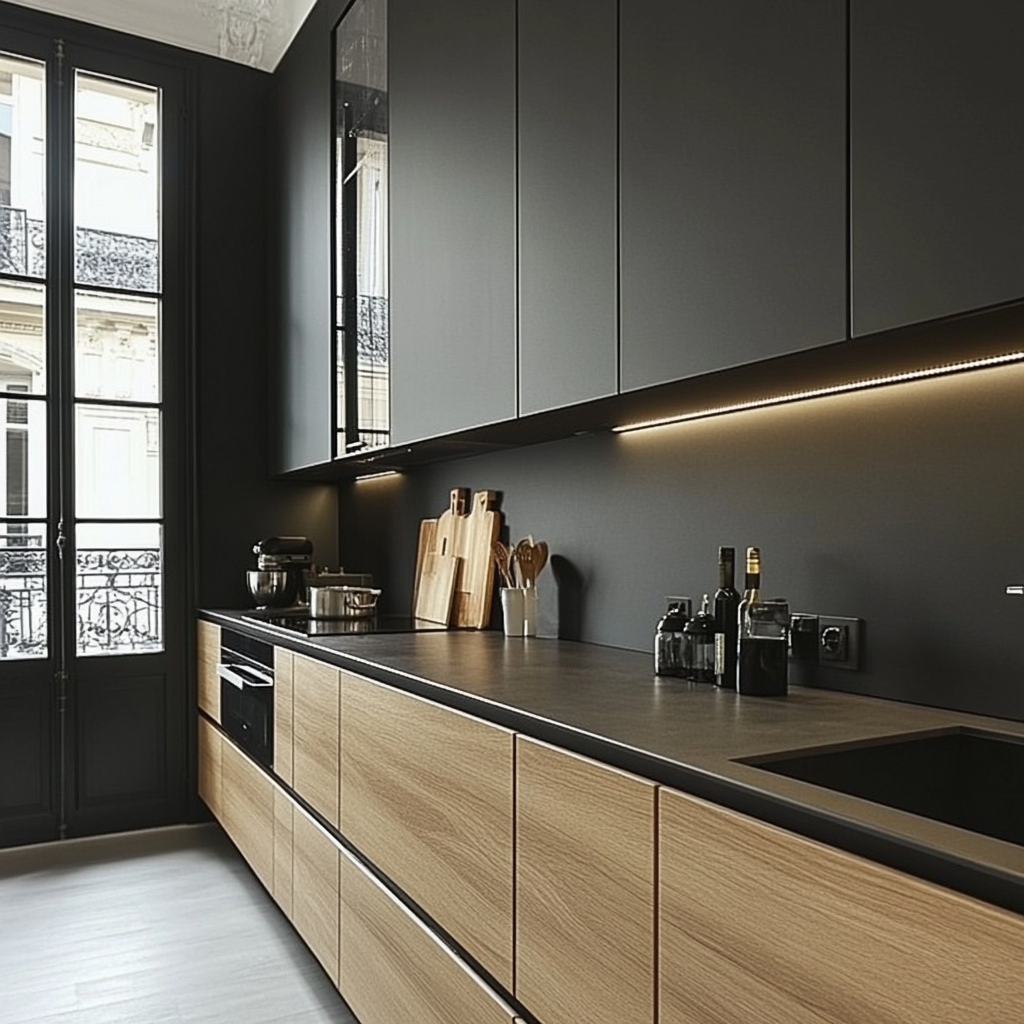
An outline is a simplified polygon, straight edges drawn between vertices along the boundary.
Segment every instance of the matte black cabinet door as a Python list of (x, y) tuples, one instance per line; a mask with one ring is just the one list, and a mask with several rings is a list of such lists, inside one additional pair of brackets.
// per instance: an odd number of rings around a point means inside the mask
[(390, 236), (390, 297), (392, 376), (392, 443), (402, 444), (516, 416), (515, 0), (389, 0)]
[(630, 390), (844, 339), (847, 334), (845, 3), (840, 0), (769, 3), (759, 0), (719, 0), (715, 2), (635, 0), (623, 8), (621, 24), (621, 389)]
[(1020, 43), (1024, 35), (1024, 4), (1011, 0), (851, 0), (851, 141), (853, 333), (858, 335), (1008, 301), (1024, 295), (1024, 135), (1021, 127)]
[(520, 413), (524, 415), (614, 394), (617, 388), (617, 0), (518, 0), (519, 247), (519, 329)]
[(273, 263), (271, 268), (277, 305), (271, 343), (274, 354), (270, 386), (277, 403), (271, 441), (271, 471), (282, 472), (330, 462), (333, 454), (333, 391), (331, 227), (332, 208), (331, 61), (331, 28), (322, 17), (310, 21), (299, 33), (274, 75), (275, 118), (274, 123), (276, 214), (272, 240)]

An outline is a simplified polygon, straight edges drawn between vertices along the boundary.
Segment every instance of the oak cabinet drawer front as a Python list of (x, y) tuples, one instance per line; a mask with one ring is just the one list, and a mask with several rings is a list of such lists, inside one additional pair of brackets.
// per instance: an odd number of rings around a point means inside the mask
[(660, 794), (659, 990), (660, 1024), (819, 1024), (891, 1024), (983, 1021), (987, 1024), (1019, 1024), (1024, 1000), (1024, 918), (689, 796), (663, 788)]
[(298, 806), (293, 806), (292, 923), (337, 987), (339, 976), (338, 952), (339, 948), (339, 866), (340, 846), (326, 831)]
[(654, 1017), (655, 786), (646, 780), (517, 735), (516, 796), (516, 997), (545, 1024), (611, 1024), (652, 1022)]
[(293, 811), (294, 803), (290, 796), (275, 784), (273, 792), (274, 825), (273, 830), (274, 869), (273, 878), (273, 896), (283, 913), (291, 920), (293, 916)]
[(229, 741), (222, 740), (222, 762), (221, 821), (228, 834), (267, 890), (273, 892), (274, 862), (274, 836), (273, 783), (250, 759)]
[(293, 788), (335, 827), (339, 824), (338, 801), (338, 760), (340, 703), (339, 670), (323, 663), (295, 654), (293, 671)]
[(342, 834), (421, 907), (503, 985), (512, 986), (513, 784), (513, 734), (507, 730), (382, 685), (343, 672), (343, 707), (341, 763)]
[(345, 850), (341, 856), (341, 964), (340, 991), (361, 1024), (512, 1024), (517, 1019), (509, 1007), (474, 973), (446, 947), (440, 943), (426, 927)]
[(219, 626), (199, 619), (197, 626), (197, 706), (217, 722), (220, 723), (220, 682), (217, 669), (221, 654), (221, 631)]
[(293, 782), (293, 684), (294, 656), (291, 652), (275, 647), (274, 656), (274, 772), (284, 782), (290, 786)]
[(211, 812), (218, 820), (222, 819), (222, 739), (217, 729), (200, 715), (197, 722), (198, 736), (198, 793)]

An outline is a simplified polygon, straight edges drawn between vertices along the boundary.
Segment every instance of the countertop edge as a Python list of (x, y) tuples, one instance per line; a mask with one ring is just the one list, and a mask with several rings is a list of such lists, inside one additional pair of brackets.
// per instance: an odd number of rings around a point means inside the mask
[[(837, 814), (809, 803), (771, 792), (769, 778), (760, 785), (746, 783), (603, 736), (566, 722), (540, 716), (511, 704), (498, 702), (437, 680), (425, 678), (346, 651), (333, 650), (313, 638), (304, 638), (232, 612), (200, 609), (198, 618), (235, 630), (448, 707), (683, 792), (750, 817), (1024, 916), (1024, 880), (1000, 868), (961, 856), (958, 852), (875, 827), (871, 822)], [(979, 718), (965, 713), (963, 719)]]

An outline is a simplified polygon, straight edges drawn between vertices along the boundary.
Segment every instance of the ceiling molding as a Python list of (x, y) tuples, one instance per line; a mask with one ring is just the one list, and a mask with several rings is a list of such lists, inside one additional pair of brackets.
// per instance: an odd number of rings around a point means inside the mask
[(8, 0), (14, 4), (179, 47), (268, 71), (274, 70), (316, 0), (153, 0)]

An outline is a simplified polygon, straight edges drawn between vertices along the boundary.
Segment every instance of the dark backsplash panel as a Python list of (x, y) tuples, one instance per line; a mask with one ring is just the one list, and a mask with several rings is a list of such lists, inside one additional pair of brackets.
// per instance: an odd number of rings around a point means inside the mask
[(1005, 596), (1006, 584), (1024, 582), (1024, 368), (1011, 366), (765, 409), (627, 435), (599, 434), (422, 467), (400, 477), (342, 485), (340, 497), (341, 550), (347, 569), (373, 571), (390, 610), (408, 611), (419, 519), (442, 512), (452, 486), (497, 489), (512, 540), (530, 533), (549, 542), (560, 582), (549, 568), (540, 577), (543, 633), (647, 651), (666, 595), (714, 592), (718, 545), (761, 546), (765, 593), (789, 598), (794, 610), (860, 617), (867, 623), (864, 671), (818, 670), (817, 685), (1024, 721), (1024, 599)]

